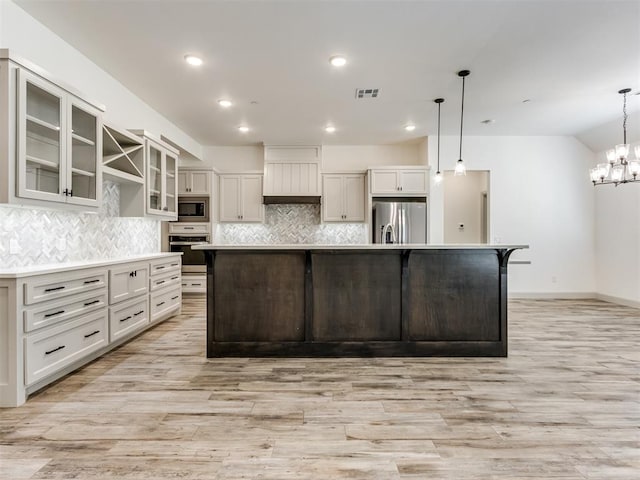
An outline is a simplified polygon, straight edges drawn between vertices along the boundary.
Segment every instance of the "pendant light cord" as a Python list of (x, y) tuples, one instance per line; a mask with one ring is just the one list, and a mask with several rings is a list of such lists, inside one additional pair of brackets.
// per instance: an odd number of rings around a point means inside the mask
[(464, 75), (462, 78), (462, 95), (461, 110), (460, 131), (459, 157), (459, 159), (462, 159), (462, 145), (463, 127), (463, 123), (464, 101), (465, 79)]
[(440, 173), (439, 163), (440, 157), (440, 126), (441, 106), (441, 102), (439, 102), (438, 105), (438, 119), (437, 140), (437, 173)]
[(623, 144), (627, 144), (627, 131), (626, 133), (627, 117), (626, 102), (626, 98), (627, 92), (623, 93)]

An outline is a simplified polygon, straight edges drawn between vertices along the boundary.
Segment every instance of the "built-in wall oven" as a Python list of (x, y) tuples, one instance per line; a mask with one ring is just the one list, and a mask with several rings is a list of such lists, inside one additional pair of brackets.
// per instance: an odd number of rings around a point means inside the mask
[(178, 222), (209, 222), (209, 197), (181, 197), (178, 198)]
[(169, 248), (172, 253), (182, 253), (182, 273), (206, 273), (206, 264), (204, 251), (200, 250), (194, 250), (190, 247), (194, 245), (211, 243), (209, 234), (188, 234), (182, 233), (180, 234), (173, 234), (169, 235)]

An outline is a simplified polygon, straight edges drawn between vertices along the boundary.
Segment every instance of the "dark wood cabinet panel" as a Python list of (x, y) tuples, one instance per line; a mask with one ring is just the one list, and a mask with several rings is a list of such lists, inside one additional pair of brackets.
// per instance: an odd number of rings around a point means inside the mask
[(481, 252), (471, 251), (444, 250), (437, 253), (412, 252), (409, 258), (408, 295), (409, 339), (413, 341), (500, 341), (500, 300), (499, 296), (500, 276), (499, 258), (494, 251)]
[(400, 320), (401, 312), (401, 258), (398, 252), (390, 252), (385, 254), (347, 253), (313, 253), (312, 258), (313, 286), (313, 318), (312, 337), (314, 341), (356, 341), (379, 340), (400, 340), (401, 328)]
[(304, 284), (305, 264), (305, 252), (300, 253), (274, 253), (270, 254), (246, 253), (218, 253), (215, 258), (213, 295), (215, 324), (215, 340), (222, 341), (304, 341), (305, 292)]

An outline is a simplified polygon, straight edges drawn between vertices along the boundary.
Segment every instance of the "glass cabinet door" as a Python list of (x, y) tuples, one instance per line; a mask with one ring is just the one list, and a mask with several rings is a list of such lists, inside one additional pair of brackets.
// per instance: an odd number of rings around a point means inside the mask
[(172, 214), (175, 214), (177, 210), (177, 177), (176, 179), (177, 171), (177, 165), (178, 163), (177, 158), (170, 153), (166, 153), (165, 156), (166, 182), (166, 200), (165, 211)]
[(162, 201), (163, 194), (162, 175), (162, 151), (149, 142), (148, 147), (149, 156), (147, 177), (148, 175), (148, 200), (147, 209), (152, 213), (161, 213), (163, 208)]
[(65, 143), (63, 133), (65, 122), (64, 93), (49, 83), (23, 70), (18, 70), (18, 190), (17, 194), (22, 197), (46, 200), (64, 201), (65, 179), (62, 172), (65, 155)]
[(69, 142), (71, 167), (67, 173), (67, 185), (70, 185), (70, 193), (67, 202), (88, 205), (97, 204), (100, 178), (98, 167), (98, 157), (100, 124), (98, 115), (87, 106), (72, 101), (70, 114), (71, 120), (71, 129)]

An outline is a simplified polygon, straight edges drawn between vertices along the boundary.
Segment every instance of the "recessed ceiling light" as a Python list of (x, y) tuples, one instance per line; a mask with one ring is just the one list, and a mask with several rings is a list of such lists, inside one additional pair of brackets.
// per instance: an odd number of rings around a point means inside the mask
[(329, 60), (331, 64), (332, 65), (336, 67), (340, 67), (344, 66), (347, 62), (346, 58), (344, 56), (340, 55), (333, 55), (335, 56), (331, 56)]
[(330, 133), (334, 133), (336, 130), (337, 129), (333, 126), (326, 126), (325, 128), (325, 132)]
[(185, 61), (190, 65), (195, 66), (200, 66), (203, 64), (203, 60), (199, 57), (191, 54), (188, 54), (184, 56)]
[(233, 103), (229, 100), (225, 99), (221, 99), (217, 101), (219, 102), (218, 103), (221, 107), (226, 108), (230, 107)]
[(250, 130), (248, 126), (239, 126), (238, 129), (240, 132), (245, 133), (249, 132), (249, 130)]
[(416, 126), (412, 124), (409, 124), (404, 127), (406, 131), (414, 131), (416, 128)]

